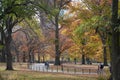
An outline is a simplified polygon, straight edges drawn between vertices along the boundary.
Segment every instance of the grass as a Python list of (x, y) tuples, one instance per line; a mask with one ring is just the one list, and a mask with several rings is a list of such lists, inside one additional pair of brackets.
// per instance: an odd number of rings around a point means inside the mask
[(97, 80), (97, 78), (95, 77), (87, 77), (76, 75), (69, 75), (65, 74), (51, 73), (44, 73), (40, 72), (26, 71), (0, 71), (0, 77), (1, 75), (0, 79), (1, 78), (0, 80)]
[(22, 68), (26, 68), (25, 64), (20, 65), (18, 64), (14, 64), (15, 70), (13, 71), (6, 71), (5, 68), (5, 64), (1, 64), (0, 62), (0, 80), (107, 80), (105, 76), (101, 76), (99, 77), (95, 75), (74, 75), (59, 73), (54, 73), (42, 72), (34, 71), (30, 71), (26, 69), (25, 70)]

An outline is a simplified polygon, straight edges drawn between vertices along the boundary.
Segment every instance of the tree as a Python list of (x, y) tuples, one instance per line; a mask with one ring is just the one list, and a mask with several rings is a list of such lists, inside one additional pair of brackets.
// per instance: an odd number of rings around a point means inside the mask
[(41, 11), (41, 9), (44, 13), (45, 11), (45, 13), (48, 17), (51, 22), (55, 27), (53, 28), (55, 32), (55, 65), (60, 65), (60, 50), (59, 49), (60, 47), (59, 42), (60, 44), (59, 37), (59, 31), (60, 29), (59, 22), (61, 18), (60, 17), (60, 13), (63, 8), (64, 10), (64, 6), (70, 2), (72, 0), (54, 0), (48, 1), (50, 0), (45, 0), (40, 2), (38, 11)]
[[(83, 0), (81, 1), (85, 4), (84, 5), (83, 9), (79, 9), (83, 11), (84, 12), (79, 11), (80, 20), (81, 18), (83, 22), (82, 21), (82, 26), (80, 23), (80, 27), (82, 27), (81, 30), (80, 31), (85, 31), (83, 30), (82, 29), (84, 28), (86, 30), (90, 30), (91, 29), (96, 30), (96, 32), (100, 37), (101, 41), (103, 45), (103, 55), (104, 65), (107, 65), (107, 49), (106, 51), (107, 47), (107, 42), (109, 29), (110, 15), (109, 16), (110, 12), (110, 5), (108, 0), (103, 0), (105, 1), (101, 0), (93, 0), (95, 1), (87, 0)], [(85, 12), (89, 12), (89, 15), (83, 15), (85, 14), (87, 13)], [(108, 12), (105, 12), (106, 11)]]
[(119, 74), (120, 76), (120, 68), (119, 70), (120, 64), (120, 54), (119, 56), (120, 48), (120, 33), (119, 28), (120, 24), (119, 23), (118, 8), (118, 0), (113, 0), (112, 3), (112, 11), (111, 26), (112, 31), (111, 42), (111, 62), (112, 72), (112, 76), (113, 80), (119, 80), (120, 79)]
[[(28, 63), (34, 62), (35, 60), (35, 53), (38, 53), (38, 50), (40, 46), (40, 41), (42, 41), (42, 40), (41, 36), (42, 38), (41, 31), (39, 28), (39, 26), (36, 20), (37, 19), (30, 19), (32, 20), (26, 19), (24, 19), (19, 25), (23, 26), (22, 27), (22, 28), (15, 30), (13, 34), (13, 36), (14, 34), (13, 39), (15, 43), (17, 47), (18, 45), (17, 50), (21, 53), (18, 55), (22, 55), (23, 53), (23, 57), (26, 56), (25, 58), (28, 59)], [(24, 59), (23, 61), (25, 62), (27, 60)], [(20, 36), (17, 36), (18, 35)], [(19, 44), (20, 43), (22, 44)]]
[[(88, 25), (89, 27), (90, 25), (83, 24), (86, 23), (89, 19), (90, 17), (91, 19), (91, 15), (92, 15), (90, 11), (86, 9), (85, 8), (81, 3), (77, 2), (76, 3), (72, 3), (76, 5), (72, 6), (74, 5), (70, 5), (68, 6), (69, 10), (68, 8), (68, 13), (65, 14), (66, 18), (65, 17), (63, 24), (62, 22), (63, 27), (64, 25), (65, 27), (64, 33), (65, 31), (68, 37), (72, 39), (75, 45), (72, 46), (75, 46), (71, 48), (73, 49), (69, 48), (71, 49), (70, 52), (72, 52), (73, 55), (77, 53), (77, 57), (78, 57), (78, 53), (82, 55), (82, 63), (85, 64), (85, 59), (86, 57), (90, 57), (92, 60), (93, 58), (89, 56), (93, 55), (91, 56), (95, 55), (99, 55), (95, 53), (101, 53), (97, 51), (99, 47), (98, 46), (100, 46), (101, 49), (101, 45), (101, 43), (97, 43), (95, 42), (99, 41), (98, 37), (96, 37), (97, 33), (96, 35), (95, 30), (91, 29), (93, 30), (89, 29)], [(90, 39), (93, 37), (95, 37), (96, 40)], [(89, 11), (89, 15), (88, 13)], [(100, 52), (101, 50), (100, 48)], [(79, 26), (80, 25), (82, 26)], [(75, 47), (76, 46), (78, 47)]]
[[(0, 13), (1, 11), (0, 17), (0, 21), (2, 21), (1, 23), (4, 25), (0, 27), (4, 28), (2, 27), (4, 27), (5, 31), (4, 40), (5, 38), (5, 50), (7, 51), (6, 53), (7, 59), (7, 63), (6, 70), (13, 70), (12, 63), (12, 55), (10, 51), (10, 45), (12, 38), (11, 33), (12, 35), (12, 28), (18, 23), (22, 21), (25, 17), (29, 17), (33, 14), (33, 10), (29, 4), (31, 4), (30, 2), (25, 0), (21, 1), (17, 0), (6, 0), (8, 1), (4, 0), (1, 0), (1, 4), (0, 9), (1, 10)], [(29, 12), (30, 11), (32, 12)]]
[(38, 50), (40, 46), (40, 42), (42, 41), (41, 29), (40, 31), (39, 25), (36, 19), (36, 18), (31, 19), (33, 20), (26, 19), (22, 21), (21, 25), (24, 26), (25, 29), (27, 34), (25, 35), (28, 35), (28, 39), (29, 37), (27, 44), (29, 57), (29, 61), (27, 61), (31, 63), (31, 61), (34, 62), (34, 53), (35, 51), (40, 52)]

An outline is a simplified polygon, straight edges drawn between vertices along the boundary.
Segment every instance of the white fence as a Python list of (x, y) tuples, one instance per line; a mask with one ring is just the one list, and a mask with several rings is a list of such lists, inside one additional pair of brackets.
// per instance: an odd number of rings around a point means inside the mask
[[(51, 63), (49, 68), (46, 68), (45, 64), (43, 63), (34, 63), (30, 65), (29, 64), (29, 69), (33, 70), (34, 71), (48, 72), (54, 72), (63, 73), (76, 74), (96, 74), (97, 75), (98, 74), (98, 70), (96, 69), (92, 69), (88, 68), (86, 69), (87, 68), (82, 68), (78, 67), (80, 68), (76, 67), (78, 68), (74, 67), (62, 66), (54, 66), (53, 68)], [(105, 74), (105, 72), (102, 73)]]

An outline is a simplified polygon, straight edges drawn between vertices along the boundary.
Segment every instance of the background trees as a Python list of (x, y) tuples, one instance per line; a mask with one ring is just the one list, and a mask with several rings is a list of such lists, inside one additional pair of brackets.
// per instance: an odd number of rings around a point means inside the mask
[[(92, 16), (92, 12), (84, 7), (87, 7), (80, 2), (74, 2), (72, 3), (76, 5), (72, 6), (74, 5), (68, 5), (68, 11), (65, 15), (65, 18), (63, 23), (62, 24), (64, 27), (65, 25), (65, 30), (66, 34), (70, 37), (68, 38), (71, 38), (75, 44), (74, 47), (75, 45), (77, 49), (72, 49), (74, 54), (75, 52), (78, 53), (82, 54), (84, 53), (82, 61), (83, 61), (83, 64), (85, 64), (85, 58), (90, 57), (92, 59), (93, 59), (92, 57), (93, 53), (95, 56), (95, 53), (97, 57), (99, 53), (100, 55), (98, 56), (101, 57), (100, 54), (101, 56), (100, 52), (101, 54), (102, 49), (101, 51), (102, 48), (101, 43), (102, 42), (98, 43), (95, 42), (100, 41), (99, 37), (96, 35), (99, 35), (95, 33), (97, 32), (93, 29), (95, 28), (91, 28), (91, 24), (92, 24), (91, 20), (90, 20)], [(103, 60), (100, 60), (96, 57), (97, 60), (101, 61)]]
[[(92, 0), (82, 0), (82, 3), (77, 4), (76, 6), (71, 8), (70, 11), (75, 13), (72, 13), (79, 17), (80, 21), (81, 21), (79, 25), (80, 25), (77, 30), (80, 30), (78, 31), (79, 33), (79, 34), (83, 35), (82, 33), (88, 32), (92, 30), (94, 31), (95, 29), (95, 34), (98, 34), (100, 37), (101, 41), (103, 45), (103, 55), (104, 65), (107, 65), (107, 52), (106, 50), (108, 45), (107, 43), (109, 30), (110, 16), (110, 5), (108, 0), (103, 0), (105, 1), (100, 0), (96, 1), (98, 0), (90, 1)], [(77, 11), (76, 13), (73, 11)]]
[[(119, 50), (120, 46), (119, 41), (120, 43), (119, 36), (119, 15), (118, 0), (113, 0), (112, 3), (112, 18), (111, 15), (111, 10), (110, 5), (111, 7), (111, 1), (109, 0), (82, 0), (82, 2), (76, 2), (74, 3), (69, 0), (21, 0), (23, 1), (17, 0), (1, 0), (0, 3), (0, 33), (1, 37), (0, 46), (2, 52), (2, 58), (5, 58), (4, 57), (6, 53), (7, 59), (7, 65), (6, 69), (8, 70), (12, 70), (13, 69), (12, 64), (12, 55), (16, 55), (17, 57), (17, 61), (19, 61), (19, 55), (22, 54), (24, 63), (26, 61), (25, 57), (27, 54), (27, 61), (30, 62), (34, 62), (35, 57), (34, 53), (38, 52), (38, 62), (40, 62), (40, 60), (39, 53), (43, 54), (43, 63), (44, 61), (44, 55), (47, 53), (55, 57), (55, 65), (60, 65), (60, 55), (65, 52), (73, 53), (71, 54), (75, 56), (77, 52), (82, 54), (82, 61), (83, 65), (85, 62), (85, 58), (89, 58), (88, 57), (92, 58), (94, 53), (95, 55), (97, 53), (100, 54), (103, 47), (103, 51), (104, 65), (107, 65), (107, 51), (109, 50), (105, 49), (109, 46), (111, 54), (112, 71), (113, 71), (112, 75), (115, 80), (119, 80), (119, 61), (120, 63), (119, 56)], [(18, 29), (13, 32), (13, 30), (14, 26), (18, 26), (19, 25), (23, 27), (19, 29)], [(20, 34), (22, 34), (21, 40), (17, 35), (21, 36)], [(40, 25), (45, 26), (40, 29)], [(48, 28), (48, 31), (43, 31)], [(110, 23), (110, 18), (111, 20), (111, 26)], [(46, 35), (41, 35), (43, 33)], [(99, 39), (98, 37), (97, 35), (99, 35)], [(98, 40), (98, 43), (94, 43), (97, 42)], [(101, 39), (101, 44), (100, 42)], [(101, 45), (102, 42), (102, 47)]]

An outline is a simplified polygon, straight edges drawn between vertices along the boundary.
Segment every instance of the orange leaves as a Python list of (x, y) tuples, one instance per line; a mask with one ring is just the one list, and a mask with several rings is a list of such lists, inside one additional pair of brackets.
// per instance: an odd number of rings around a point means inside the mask
[(63, 46), (60, 47), (60, 52), (65, 52), (63, 51), (68, 50), (72, 45), (73, 47), (73, 42), (69, 39), (65, 39), (67, 40), (63, 42), (65, 43), (61, 45)]

